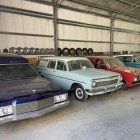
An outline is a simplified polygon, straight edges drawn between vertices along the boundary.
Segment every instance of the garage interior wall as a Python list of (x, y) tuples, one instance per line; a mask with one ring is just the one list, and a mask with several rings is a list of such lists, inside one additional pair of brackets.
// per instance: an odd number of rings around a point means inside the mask
[[(39, 48), (54, 48), (54, 41), (53, 10), (53, 6), (46, 5), (34, 2), (23, 0), (0, 0), (0, 4), (5, 9), (0, 12), (0, 49), (3, 50), (4, 48), (17, 47), (25, 47), (32, 48), (30, 47)], [(58, 46), (61, 48), (92, 48), (96, 52), (110, 52), (110, 19), (87, 13), (82, 13), (74, 11), (61, 8), (58, 8), (58, 42), (59, 40)], [(140, 25), (138, 24), (123, 21), (119, 20), (114, 20), (114, 46), (113, 51), (126, 51), (130, 52), (135, 51), (140, 51), (139, 46), (140, 48)]]
[[(2, 33), (0, 36), (0, 43), (1, 41), (0, 47), (1, 49), (13, 47), (25, 47), (32, 48), (30, 47), (39, 48), (54, 48), (53, 34), (53, 22), (51, 17), (50, 19), (44, 14), (51, 14), (48, 16), (52, 17), (53, 11), (53, 7), (51, 6), (36, 3), (23, 0), (0, 0), (0, 4), (3, 5), (6, 10), (5, 11), (0, 13), (0, 22), (1, 20), (0, 27), (0, 32)], [(37, 11), (39, 13), (33, 13)], [(14, 8), (19, 8), (18, 10)], [(24, 10), (29, 10), (27, 11), (22, 11)], [(20, 10), (19, 11), (19, 12), (16, 11)]]

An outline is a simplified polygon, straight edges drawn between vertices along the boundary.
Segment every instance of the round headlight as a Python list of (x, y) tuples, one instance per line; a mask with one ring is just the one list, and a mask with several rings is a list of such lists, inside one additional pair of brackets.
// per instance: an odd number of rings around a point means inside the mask
[(123, 79), (121, 75), (119, 77), (119, 81), (122, 81)]
[(138, 77), (134, 77), (134, 81), (135, 83), (138, 79)]
[(12, 114), (12, 106), (6, 106), (8, 107), (4, 107), (3, 110), (4, 114)]
[(91, 86), (94, 87), (96, 86), (96, 82), (94, 81), (93, 80)]

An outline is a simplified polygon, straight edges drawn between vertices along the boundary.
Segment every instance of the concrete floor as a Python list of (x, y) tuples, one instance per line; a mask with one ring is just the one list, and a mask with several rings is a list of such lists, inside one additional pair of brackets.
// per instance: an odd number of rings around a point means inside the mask
[(97, 96), (90, 97), (86, 102), (77, 102), (71, 95), (71, 105), (67, 107), (48, 114), (39, 118), (32, 119), (6, 124), (0, 126), (0, 139), (3, 140), (140, 140), (140, 87), (136, 87), (127, 91), (119, 91), (108, 94)]

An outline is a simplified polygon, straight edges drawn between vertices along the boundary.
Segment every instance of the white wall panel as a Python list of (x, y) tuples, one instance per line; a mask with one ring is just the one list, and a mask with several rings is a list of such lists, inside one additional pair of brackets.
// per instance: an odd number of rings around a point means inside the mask
[(22, 0), (12, 0), (12, 7), (21, 8), (22, 8)]
[[(23, 47), (21, 48), (25, 47), (25, 45), (24, 36), (17, 36), (19, 35), (15, 36), (16, 38), (16, 47)], [(33, 41), (32, 43), (34, 43)]]
[(1, 53), (4, 46), (3, 43), (4, 43), (2, 35), (0, 33), (0, 51)]
[(134, 43), (138, 44), (140, 41), (140, 36), (135, 34), (126, 33), (118, 32), (114, 32), (114, 41), (117, 42), (121, 42), (130, 43)]
[(0, 4), (6, 6), (11, 6), (16, 8), (20, 8), (23, 9), (36, 11), (45, 13), (49, 13), (52, 14), (53, 13), (53, 9), (52, 6), (45, 5), (37, 3), (24, 0), (0, 0)]
[(64, 33), (64, 25), (59, 24), (58, 26), (59, 38), (64, 39), (65, 34)]
[(2, 30), (5, 31), (12, 32), (13, 30), (12, 18), (12, 14), (8, 14), (10, 13), (6, 14), (8, 13), (2, 13), (1, 19), (2, 17), (1, 22), (2, 20)]
[[(48, 25), (47, 23), (45, 27), (49, 28), (48, 29), (48, 33), (49, 35), (53, 35), (54, 33), (53, 25), (53, 21), (51, 20), (46, 20), (48, 21)], [(43, 26), (42, 28), (44, 28)]]
[(46, 5), (33, 2), (31, 4), (31, 10), (45, 13), (49, 13), (52, 14), (53, 12), (53, 8), (50, 6)]
[(41, 24), (40, 26), (41, 23), (39, 18), (34, 18), (33, 16), (32, 22), (33, 20), (33, 24), (31, 25), (33, 28), (33, 33), (36, 34), (41, 34)]
[(16, 36), (7, 35), (3, 35), (2, 40), (3, 38), (3, 48), (7, 48), (16, 46)]
[(35, 37), (35, 48), (42, 48), (43, 44), (42, 46), (43, 43), (41, 37)]
[(59, 38), (63, 39), (67, 39), (82, 40), (88, 40), (92, 41), (90, 40), (97, 41), (109, 41), (110, 39), (110, 31), (97, 29), (88, 28), (84, 27), (80, 27), (67, 25), (59, 25)]
[(13, 30), (13, 32), (18, 32), (22, 33), (23, 31), (23, 20), (22, 16), (14, 14), (12, 14), (12, 25), (11, 23)]
[(24, 16), (23, 17), (23, 29), (24, 31), (22, 32), (27, 33), (33, 33), (34, 31), (34, 27), (33, 29), (34, 26), (32, 25), (36, 23), (33, 19), (32, 17)]
[[(75, 27), (76, 35), (75, 33), (76, 38), (74, 39), (79, 40), (81, 39), (81, 28), (79, 27)], [(72, 35), (71, 34), (69, 38), (71, 38)]]
[(12, 5), (12, 0), (0, 0), (0, 3), (1, 5), (10, 6)]
[(114, 51), (120, 51), (120, 52), (124, 51), (133, 52), (140, 51), (140, 47), (139, 49), (140, 46), (139, 45), (135, 45), (121, 44), (115, 44), (114, 47)]
[(22, 48), (26, 47), (31, 48), (31, 47), (38, 48), (52, 48), (54, 47), (53, 40), (52, 38), (42, 37), (38, 37), (26, 36), (10, 35), (0, 35), (0, 49), (3, 50), (4, 48), (17, 47), (22, 47)]
[(2, 31), (2, 13), (0, 11), (0, 31)]
[(22, 8), (24, 9), (31, 10), (32, 8), (32, 2), (28, 1), (22, 0)]
[(70, 42), (66, 41), (62, 42), (63, 41), (59, 41), (59, 45), (61, 48), (65, 48), (66, 47), (70, 48)]
[[(69, 39), (69, 26), (65, 25), (63, 25), (64, 31), (64, 38)], [(60, 31), (62, 29), (57, 29)], [(61, 38), (61, 37), (60, 36), (60, 38)]]
[[(76, 29), (72, 26), (69, 26), (69, 38), (71, 39), (75, 39), (75, 33), (74, 29)], [(60, 30), (61, 30), (61, 29), (60, 28)]]
[(30, 47), (34, 47), (35, 45), (34, 37), (30, 36), (24, 36), (24, 46), (30, 48)]
[(61, 19), (65, 19), (74, 21), (86, 23), (91, 24), (95, 24), (107, 26), (110, 26), (110, 20), (106, 18), (102, 17), (96, 17), (98, 16), (83, 13), (72, 11), (64, 9), (59, 9), (58, 14), (59, 18)]
[(43, 19), (39, 18), (32, 17), (20, 15), (15, 14), (5, 13), (1, 12), (3, 13), (0, 13), (0, 19), (1, 17), (0, 24), (1, 22), (0, 26), (0, 30), (5, 31), (12, 32), (25, 33), (40, 34), (49, 35), (53, 35), (53, 24), (52, 20)]
[(140, 25), (132, 23), (125, 22), (123, 21), (118, 20), (116, 21), (115, 22), (114, 27), (117, 28), (119, 28), (131, 30), (140, 31)]
[[(40, 19), (40, 25), (41, 29), (40, 27), (40, 33), (43, 34), (50, 34), (49, 31), (49, 21), (44, 19)], [(42, 29), (42, 27), (43, 27), (43, 28)]]

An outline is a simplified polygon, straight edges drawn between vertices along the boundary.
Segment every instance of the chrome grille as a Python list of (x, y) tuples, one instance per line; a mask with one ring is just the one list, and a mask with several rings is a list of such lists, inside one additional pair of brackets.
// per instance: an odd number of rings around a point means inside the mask
[(54, 103), (54, 98), (53, 97), (49, 97), (51, 98), (43, 99), (38, 101), (30, 102), (27, 103), (17, 104), (16, 109), (16, 114), (20, 114), (30, 112), (39, 110), (53, 105)]
[(118, 79), (113, 79), (115, 80), (108, 81), (96, 82), (96, 87), (105, 86), (117, 83), (118, 81)]

